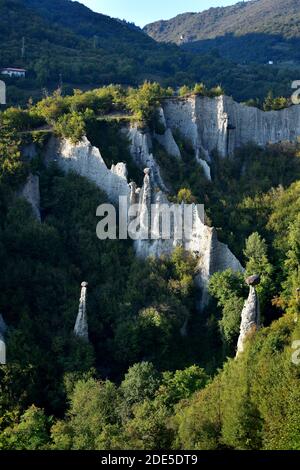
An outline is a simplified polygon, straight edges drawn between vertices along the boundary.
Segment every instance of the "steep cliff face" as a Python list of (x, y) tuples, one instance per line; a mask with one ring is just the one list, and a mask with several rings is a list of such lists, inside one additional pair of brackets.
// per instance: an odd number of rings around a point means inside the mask
[(55, 161), (63, 171), (67, 172), (72, 171), (87, 178), (94, 183), (108, 195), (109, 199), (113, 202), (118, 203), (119, 196), (125, 196), (129, 197), (130, 189), (127, 180), (127, 176), (126, 165), (122, 163), (115, 165), (108, 169), (98, 149), (92, 146), (85, 136), (80, 143), (74, 144), (67, 140), (60, 140), (53, 137), (48, 144), (46, 152), (46, 158), (47, 162)]
[(199, 141), (197, 121), (196, 108), (196, 101), (194, 97), (183, 99), (175, 99), (165, 100), (163, 104), (163, 108), (166, 125), (169, 128), (173, 131), (178, 131), (181, 136), (192, 145), (195, 150), (199, 148)]
[(128, 136), (130, 143), (130, 152), (133, 159), (136, 164), (141, 168), (148, 167), (151, 171), (153, 180), (156, 186), (157, 186), (164, 191), (168, 191), (166, 186), (163, 181), (160, 169), (158, 165), (152, 152), (152, 138), (149, 132), (144, 132), (136, 126), (130, 126), (130, 128), (125, 130)]
[[(300, 106), (295, 106), (281, 111), (268, 113), (236, 103), (230, 98), (223, 96), (214, 99), (197, 97), (191, 97), (184, 99), (169, 99), (164, 102), (159, 114), (160, 123), (164, 132), (158, 135), (143, 131), (136, 126), (123, 129), (130, 141), (130, 151), (133, 159), (140, 168), (146, 168), (143, 187), (138, 189), (134, 182), (128, 184), (126, 165), (120, 162), (108, 169), (99, 150), (91, 145), (85, 136), (77, 145), (63, 139), (51, 138), (47, 145), (45, 156), (46, 162), (56, 162), (64, 172), (72, 171), (89, 179), (107, 194), (109, 200), (115, 204), (119, 203), (119, 196), (126, 196), (131, 206), (137, 203), (140, 224), (147, 236), (137, 239), (134, 244), (137, 255), (141, 257), (170, 255), (178, 245), (197, 256), (198, 262), (198, 271), (196, 277), (196, 283), (199, 288), (198, 307), (201, 311), (207, 304), (209, 297), (207, 288), (210, 277), (216, 272), (230, 268), (241, 272), (243, 268), (228, 246), (218, 241), (216, 230), (204, 223), (204, 210), (199, 212), (199, 206), (193, 206), (191, 234), (178, 239), (173, 232), (168, 240), (158, 236), (149, 239), (149, 233), (152, 229), (151, 205), (171, 207), (167, 197), (168, 189), (163, 180), (159, 166), (153, 153), (153, 138), (157, 139), (165, 148), (172, 158), (181, 158), (180, 150), (174, 138), (174, 134), (177, 130), (184, 139), (193, 146), (197, 160), (202, 166), (208, 179), (211, 178), (209, 165), (211, 152), (216, 149), (223, 157), (231, 155), (235, 149), (251, 141), (261, 145), (282, 140), (296, 141), (300, 133)], [(30, 175), (24, 188), (22, 194), (31, 204), (36, 215), (40, 220), (38, 178)], [(247, 304), (252, 308), (253, 291)], [(154, 224), (159, 219), (160, 215), (155, 215)], [(245, 324), (248, 311), (245, 306)]]
[[(150, 256), (155, 257), (159, 257), (163, 255), (169, 256), (178, 244), (174, 237), (167, 239), (162, 239), (156, 228), (158, 223), (159, 211), (154, 215), (153, 220), (154, 228), (151, 224), (151, 207), (162, 207), (162, 205), (170, 205), (166, 196), (163, 192), (154, 189), (150, 173), (144, 179), (143, 187), (140, 192), (139, 203), (139, 215), (141, 222), (141, 226), (145, 225), (146, 220), (148, 222), (149, 230), (147, 231), (150, 235), (150, 239), (143, 239), (142, 237), (134, 242), (135, 251), (137, 255), (142, 258), (146, 258)], [(157, 239), (151, 239), (151, 234), (158, 235)]]
[(164, 148), (168, 155), (169, 155), (178, 159), (182, 158), (181, 157), (181, 153), (179, 148), (174, 138), (172, 131), (168, 128), (163, 134), (159, 134), (155, 133), (154, 137), (160, 144)]
[(224, 110), (228, 117), (228, 127), (227, 131), (228, 139), (228, 153), (231, 154), (237, 148), (249, 142), (254, 142), (259, 145), (264, 146), (269, 143), (273, 144), (282, 141), (296, 142), (300, 134), (300, 106), (296, 105), (279, 111), (264, 112), (256, 108), (250, 107), (234, 102), (232, 98), (226, 97), (222, 97), (224, 104)]
[(201, 294), (198, 299), (198, 308), (201, 310), (207, 305), (209, 300), (208, 287), (209, 280), (214, 273), (223, 271), (227, 269), (231, 269), (236, 272), (243, 272), (244, 269), (239, 261), (231, 251), (227, 245), (218, 241), (217, 232), (215, 228), (206, 226), (203, 222), (201, 230), (197, 229), (198, 249), (199, 260), (198, 267), (198, 273), (196, 279), (196, 285), (200, 288)]
[[(135, 241), (135, 249), (138, 256), (143, 257), (153, 256), (170, 255), (177, 246), (181, 246), (187, 251), (191, 252), (197, 257), (198, 261), (196, 280), (196, 284), (199, 289), (199, 294), (197, 300), (197, 306), (200, 311), (207, 305), (209, 300), (208, 287), (209, 278), (216, 272), (223, 271), (229, 268), (242, 273), (243, 268), (238, 260), (226, 245), (218, 241), (217, 234), (215, 229), (206, 225), (204, 221), (204, 208), (193, 204), (188, 230), (188, 235), (183, 229), (183, 236), (181, 239), (176, 237), (174, 227), (174, 221), (171, 225), (171, 238), (162, 240), (161, 233), (158, 233), (158, 239), (140, 239)], [(157, 220), (160, 216), (156, 211), (154, 217), (150, 215), (153, 207), (160, 207), (163, 205), (170, 207), (171, 205), (163, 192), (157, 192), (153, 183), (149, 169), (147, 169), (144, 180), (144, 184), (139, 197), (139, 212), (140, 222), (142, 227), (147, 225), (148, 228), (147, 233), (156, 234)], [(152, 222), (155, 227), (151, 226)]]
[(300, 105), (293, 106), (279, 111), (264, 112), (256, 108), (237, 103), (231, 97), (223, 96), (213, 98), (195, 96), (184, 99), (165, 100), (163, 107), (167, 126), (173, 131), (178, 130), (183, 138), (189, 142), (194, 148), (196, 155), (202, 152), (208, 161), (211, 154), (215, 149), (223, 157), (232, 155), (236, 149), (250, 142), (263, 146), (272, 143), (283, 141), (296, 142), (300, 134)]
[[(222, 157), (230, 156), (237, 148), (249, 142), (264, 145), (285, 140), (293, 142), (300, 136), (300, 106), (295, 106), (276, 112), (265, 112), (236, 103), (231, 98), (224, 96), (216, 98), (194, 97), (183, 99), (167, 99), (159, 110), (159, 119), (163, 133), (157, 134), (142, 130), (135, 126), (123, 129), (129, 138), (131, 155), (136, 164), (142, 169), (146, 167), (143, 187), (138, 189), (134, 182), (128, 184), (126, 165), (120, 162), (108, 169), (98, 149), (92, 146), (85, 136), (77, 145), (65, 139), (60, 140), (53, 137), (47, 144), (46, 161), (56, 161), (64, 172), (73, 171), (95, 183), (105, 192), (111, 202), (118, 203), (120, 196), (126, 196), (131, 205), (137, 204), (140, 227), (144, 230), (143, 235), (134, 242), (136, 254), (141, 257), (170, 255), (178, 245), (196, 256), (198, 261), (196, 280), (199, 291), (197, 302), (200, 311), (207, 305), (209, 299), (208, 284), (210, 277), (216, 272), (229, 269), (242, 272), (243, 268), (238, 260), (226, 245), (218, 241), (216, 230), (204, 223), (204, 210), (199, 212), (199, 206), (193, 206), (191, 232), (188, 238), (184, 232), (183, 238), (177, 238), (173, 230), (168, 240), (159, 235), (151, 238), (153, 226), (161, 219), (159, 214), (152, 219), (151, 206), (161, 207), (171, 205), (167, 197), (168, 189), (163, 180), (160, 168), (153, 153), (153, 139), (157, 139), (172, 158), (181, 158), (180, 150), (174, 138), (174, 134), (177, 130), (182, 137), (193, 146), (196, 158), (205, 171), (207, 178), (211, 179), (209, 164), (212, 152), (216, 149)], [(243, 338), (253, 323), (252, 318), (257, 307), (255, 291), (250, 290), (250, 295), (242, 316), (241, 338), (239, 348), (242, 349)], [(22, 193), (31, 204), (39, 217), (39, 204), (38, 181), (31, 175)]]
[(159, 123), (161, 127), (164, 131), (163, 133), (158, 133), (154, 132), (154, 138), (159, 142), (161, 146), (163, 146), (167, 154), (178, 159), (181, 159), (181, 153), (179, 148), (173, 135), (172, 130), (168, 128), (164, 113), (163, 107), (159, 107), (157, 114), (157, 118)]
[(31, 174), (30, 174), (27, 179), (25, 184), (22, 189), (19, 195), (27, 200), (27, 202), (31, 205), (33, 213), (35, 217), (38, 221), (41, 221), (40, 206), (40, 195), (39, 180), (39, 176)]
[(160, 170), (152, 151), (152, 139), (155, 138), (164, 148), (169, 155), (175, 158), (181, 159), (180, 150), (174, 138), (174, 134), (178, 132), (181, 137), (193, 147), (198, 164), (203, 168), (206, 178), (211, 181), (210, 161), (212, 153), (216, 151), (224, 158), (233, 155), (237, 149), (249, 143), (254, 143), (261, 146), (278, 143), (284, 141), (297, 142), (300, 137), (300, 104), (278, 111), (267, 112), (235, 102), (231, 97), (223, 96), (212, 98), (196, 96), (186, 98), (166, 99), (158, 113), (160, 123), (165, 129), (164, 134), (155, 134), (145, 133), (136, 127), (131, 127), (128, 133), (131, 144), (131, 153), (136, 163), (141, 167), (147, 166), (151, 169), (154, 181), (162, 190), (167, 191), (162, 179)]
[[(167, 189), (162, 179), (159, 167), (151, 151), (151, 134), (144, 133), (136, 127), (131, 127), (128, 132), (131, 140), (131, 154), (137, 164), (141, 167), (149, 165), (145, 170), (144, 184), (142, 188), (138, 188), (134, 182), (128, 184), (126, 167), (125, 163), (119, 163), (108, 169), (98, 149), (92, 146), (86, 138), (77, 144), (73, 144), (69, 141), (52, 138), (47, 145), (46, 156), (46, 162), (55, 161), (64, 172), (72, 171), (85, 177), (99, 186), (107, 195), (109, 200), (114, 203), (118, 203), (120, 196), (127, 196), (130, 204), (138, 204), (138, 214), (140, 225), (143, 231), (142, 236), (134, 242), (137, 255), (144, 258), (152, 256), (170, 255), (177, 246), (181, 246), (199, 258), (198, 271), (196, 282), (201, 292), (198, 301), (199, 310), (205, 307), (209, 298), (207, 290), (207, 286), (209, 279), (214, 272), (231, 268), (238, 271), (243, 269), (240, 263), (231, 252), (227, 246), (218, 241), (215, 229), (204, 225), (204, 210), (201, 214), (197, 205), (193, 207), (191, 230), (188, 237), (184, 235), (180, 240), (173, 233), (169, 239), (163, 239), (158, 233), (154, 240), (148, 237), (152, 229), (151, 222), (151, 205), (155, 205), (160, 208), (164, 205), (169, 208), (170, 204), (166, 195)], [(154, 225), (158, 222), (154, 217)], [(159, 213), (156, 218), (160, 217)]]
[(138, 213), (141, 226), (146, 234), (134, 242), (137, 255), (144, 258), (152, 256), (170, 255), (177, 246), (181, 246), (186, 250), (194, 254), (199, 260), (196, 281), (200, 291), (198, 302), (199, 309), (203, 309), (207, 304), (209, 298), (207, 289), (208, 281), (213, 273), (230, 268), (240, 272), (243, 268), (227, 246), (218, 241), (215, 229), (204, 225), (204, 213), (199, 213), (198, 205), (193, 208), (191, 231), (188, 237), (184, 235), (182, 239), (178, 239), (173, 233), (169, 239), (164, 239), (159, 235), (152, 239), (148, 237), (151, 226), (151, 204), (161, 208), (164, 204), (167, 208), (170, 204), (166, 195), (167, 189), (161, 176), (160, 169), (151, 151), (151, 135), (143, 132), (136, 127), (131, 127), (127, 130), (131, 143), (131, 154), (136, 163), (142, 168), (148, 165), (145, 171), (144, 184), (140, 190), (134, 183), (128, 184), (126, 167), (125, 163), (119, 163), (108, 169), (98, 149), (92, 146), (85, 136), (77, 145), (65, 139), (60, 140), (53, 137), (47, 144), (46, 155), (46, 162), (56, 162), (63, 171), (67, 172), (72, 171), (87, 178), (94, 183), (107, 194), (109, 200), (117, 205), (120, 196), (126, 196), (131, 204), (138, 204)]

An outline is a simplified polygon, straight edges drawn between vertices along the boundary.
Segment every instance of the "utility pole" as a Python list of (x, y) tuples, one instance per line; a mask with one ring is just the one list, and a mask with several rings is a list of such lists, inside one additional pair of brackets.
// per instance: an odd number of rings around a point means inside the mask
[(24, 59), (25, 55), (25, 37), (23, 37), (22, 40), (21, 55), (22, 59)]
[(58, 89), (60, 90), (60, 94), (62, 94), (63, 84), (63, 80), (62, 73), (60, 73), (59, 76), (59, 82)]
[(97, 35), (94, 35), (93, 40), (93, 48), (96, 49), (98, 44), (98, 39)]

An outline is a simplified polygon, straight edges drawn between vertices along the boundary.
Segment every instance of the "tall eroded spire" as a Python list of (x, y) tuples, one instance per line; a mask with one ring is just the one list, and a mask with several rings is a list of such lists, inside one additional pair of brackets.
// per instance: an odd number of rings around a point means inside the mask
[(140, 195), (140, 199), (139, 203), (140, 207), (139, 213), (140, 221), (140, 226), (141, 240), (149, 240), (151, 217), (151, 199), (152, 195), (151, 180), (151, 170), (148, 168), (144, 168), (144, 177), (143, 186)]
[(5, 334), (7, 327), (5, 323), (1, 314), (0, 315), (0, 365), (5, 365), (6, 363), (6, 351)]
[(244, 352), (245, 344), (248, 336), (253, 332), (257, 331), (260, 325), (260, 312), (259, 301), (257, 293), (255, 288), (260, 282), (260, 275), (253, 275), (246, 279), (246, 283), (248, 284), (250, 289), (248, 298), (245, 302), (241, 317), (241, 321), (240, 334), (238, 341), (237, 348), (237, 356)]
[(88, 332), (87, 309), (87, 291), (88, 283), (86, 282), (82, 282), (81, 287), (81, 293), (78, 313), (74, 329), (74, 335), (86, 341), (89, 341)]

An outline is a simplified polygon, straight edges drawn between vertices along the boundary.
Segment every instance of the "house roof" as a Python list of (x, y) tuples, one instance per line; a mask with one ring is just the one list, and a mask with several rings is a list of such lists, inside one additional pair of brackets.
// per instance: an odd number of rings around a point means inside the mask
[(2, 73), (4, 71), (9, 71), (22, 72), (26, 72), (26, 69), (20, 68), (8, 67), (3, 68), (1, 69)]

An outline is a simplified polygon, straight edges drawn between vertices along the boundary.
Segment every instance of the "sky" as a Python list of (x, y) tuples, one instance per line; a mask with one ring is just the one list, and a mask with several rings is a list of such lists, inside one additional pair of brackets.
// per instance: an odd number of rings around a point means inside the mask
[(79, 2), (84, 4), (93, 10), (110, 16), (125, 19), (136, 24), (141, 27), (151, 22), (162, 19), (169, 19), (180, 13), (191, 12), (197, 12), (205, 10), (211, 7), (226, 6), (236, 3), (239, 0), (78, 0)]

